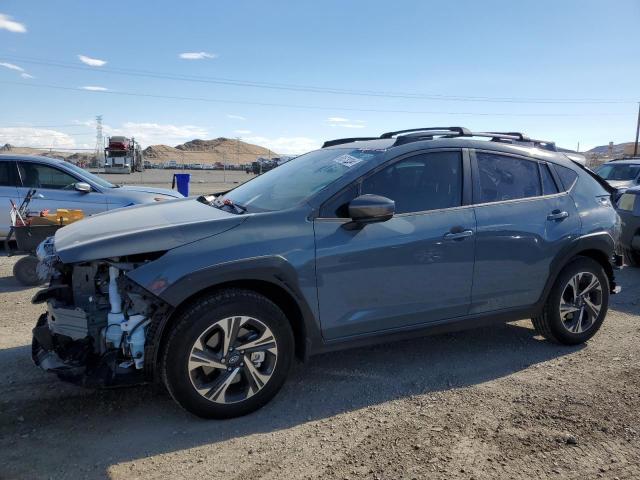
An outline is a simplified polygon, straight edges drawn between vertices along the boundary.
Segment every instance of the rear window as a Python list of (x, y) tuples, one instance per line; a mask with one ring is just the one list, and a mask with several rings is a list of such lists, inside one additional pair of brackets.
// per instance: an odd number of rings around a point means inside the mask
[(637, 195), (630, 193), (624, 193), (620, 198), (618, 202), (618, 210), (633, 211)]
[(578, 176), (578, 174), (573, 170), (567, 167), (555, 164), (555, 168), (557, 173), (564, 187), (565, 192), (566, 191), (570, 190), (573, 186)]
[(548, 165), (544, 164), (540, 164), (540, 170), (543, 189), (543, 194), (546, 195), (555, 194), (559, 192), (558, 189), (549, 169)]
[(483, 152), (477, 152), (477, 159), (479, 174), (480, 193), (479, 203), (486, 203), (541, 196), (541, 184), (537, 162), (522, 159), (498, 154)]

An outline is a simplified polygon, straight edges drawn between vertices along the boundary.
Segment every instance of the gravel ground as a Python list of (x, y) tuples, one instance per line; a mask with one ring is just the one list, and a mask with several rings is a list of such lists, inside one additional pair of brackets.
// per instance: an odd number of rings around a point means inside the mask
[(15, 258), (0, 258), (0, 478), (60, 478), (163, 479), (167, 478), (248, 479), (263, 478), (358, 479), (478, 479), (511, 478), (640, 479), (640, 323), (640, 270), (627, 268), (618, 274), (624, 292), (612, 298), (609, 315), (600, 333), (586, 345), (572, 348), (553, 345), (535, 336), (529, 321), (317, 356), (304, 365), (296, 366), (282, 392), (267, 407), (246, 417), (227, 421), (203, 421), (178, 408), (166, 394), (144, 387), (95, 392), (68, 385), (34, 367), (30, 359), (30, 329), (43, 307), (29, 304), (35, 290), (20, 287), (10, 274)]
[(248, 174), (243, 171), (229, 171), (225, 172), (218, 170), (170, 170), (148, 169), (143, 172), (135, 172), (129, 175), (115, 174), (105, 174), (96, 172), (102, 177), (115, 184), (129, 184), (146, 185), (161, 188), (171, 188), (174, 173), (188, 173), (191, 175), (190, 184), (190, 195), (198, 195), (211, 193), (228, 190), (254, 177), (254, 174)]

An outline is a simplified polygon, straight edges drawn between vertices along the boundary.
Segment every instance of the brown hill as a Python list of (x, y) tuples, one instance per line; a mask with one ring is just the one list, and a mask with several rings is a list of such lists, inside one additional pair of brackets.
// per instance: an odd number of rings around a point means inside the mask
[(204, 140), (196, 139), (174, 147), (163, 145), (151, 145), (143, 151), (144, 159), (156, 163), (165, 163), (174, 159), (178, 164), (212, 164), (217, 162), (233, 165), (248, 164), (260, 157), (270, 158), (277, 155), (273, 152), (263, 147), (233, 139), (221, 137), (211, 140)]
[(0, 146), (0, 153), (11, 153), (17, 155), (29, 155), (42, 156), (61, 159), (64, 159), (73, 163), (88, 163), (96, 157), (93, 152), (58, 151), (53, 149), (42, 149), (27, 147), (19, 147), (8, 144)]

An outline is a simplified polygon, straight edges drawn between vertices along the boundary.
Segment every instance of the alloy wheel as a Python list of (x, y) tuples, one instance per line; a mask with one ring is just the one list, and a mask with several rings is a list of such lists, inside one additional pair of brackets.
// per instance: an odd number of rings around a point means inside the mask
[(201, 396), (214, 403), (227, 404), (244, 401), (259, 392), (269, 381), (275, 370), (278, 355), (277, 344), (274, 334), (265, 324), (256, 318), (245, 316), (235, 316), (219, 320), (201, 334), (192, 346), (187, 368), (192, 385)]
[(565, 329), (571, 333), (576, 334), (582, 333), (590, 329), (596, 321), (602, 307), (603, 294), (601, 284), (596, 275), (589, 272), (581, 272), (574, 275), (566, 285), (561, 295), (559, 308), (560, 314), (560, 318)]

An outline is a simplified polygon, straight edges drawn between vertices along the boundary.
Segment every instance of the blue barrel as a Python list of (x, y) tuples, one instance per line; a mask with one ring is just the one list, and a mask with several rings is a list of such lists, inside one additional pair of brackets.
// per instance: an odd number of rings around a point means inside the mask
[(179, 193), (186, 197), (189, 195), (190, 174), (174, 174), (172, 184), (172, 188), (176, 188), (177, 184), (177, 189)]

